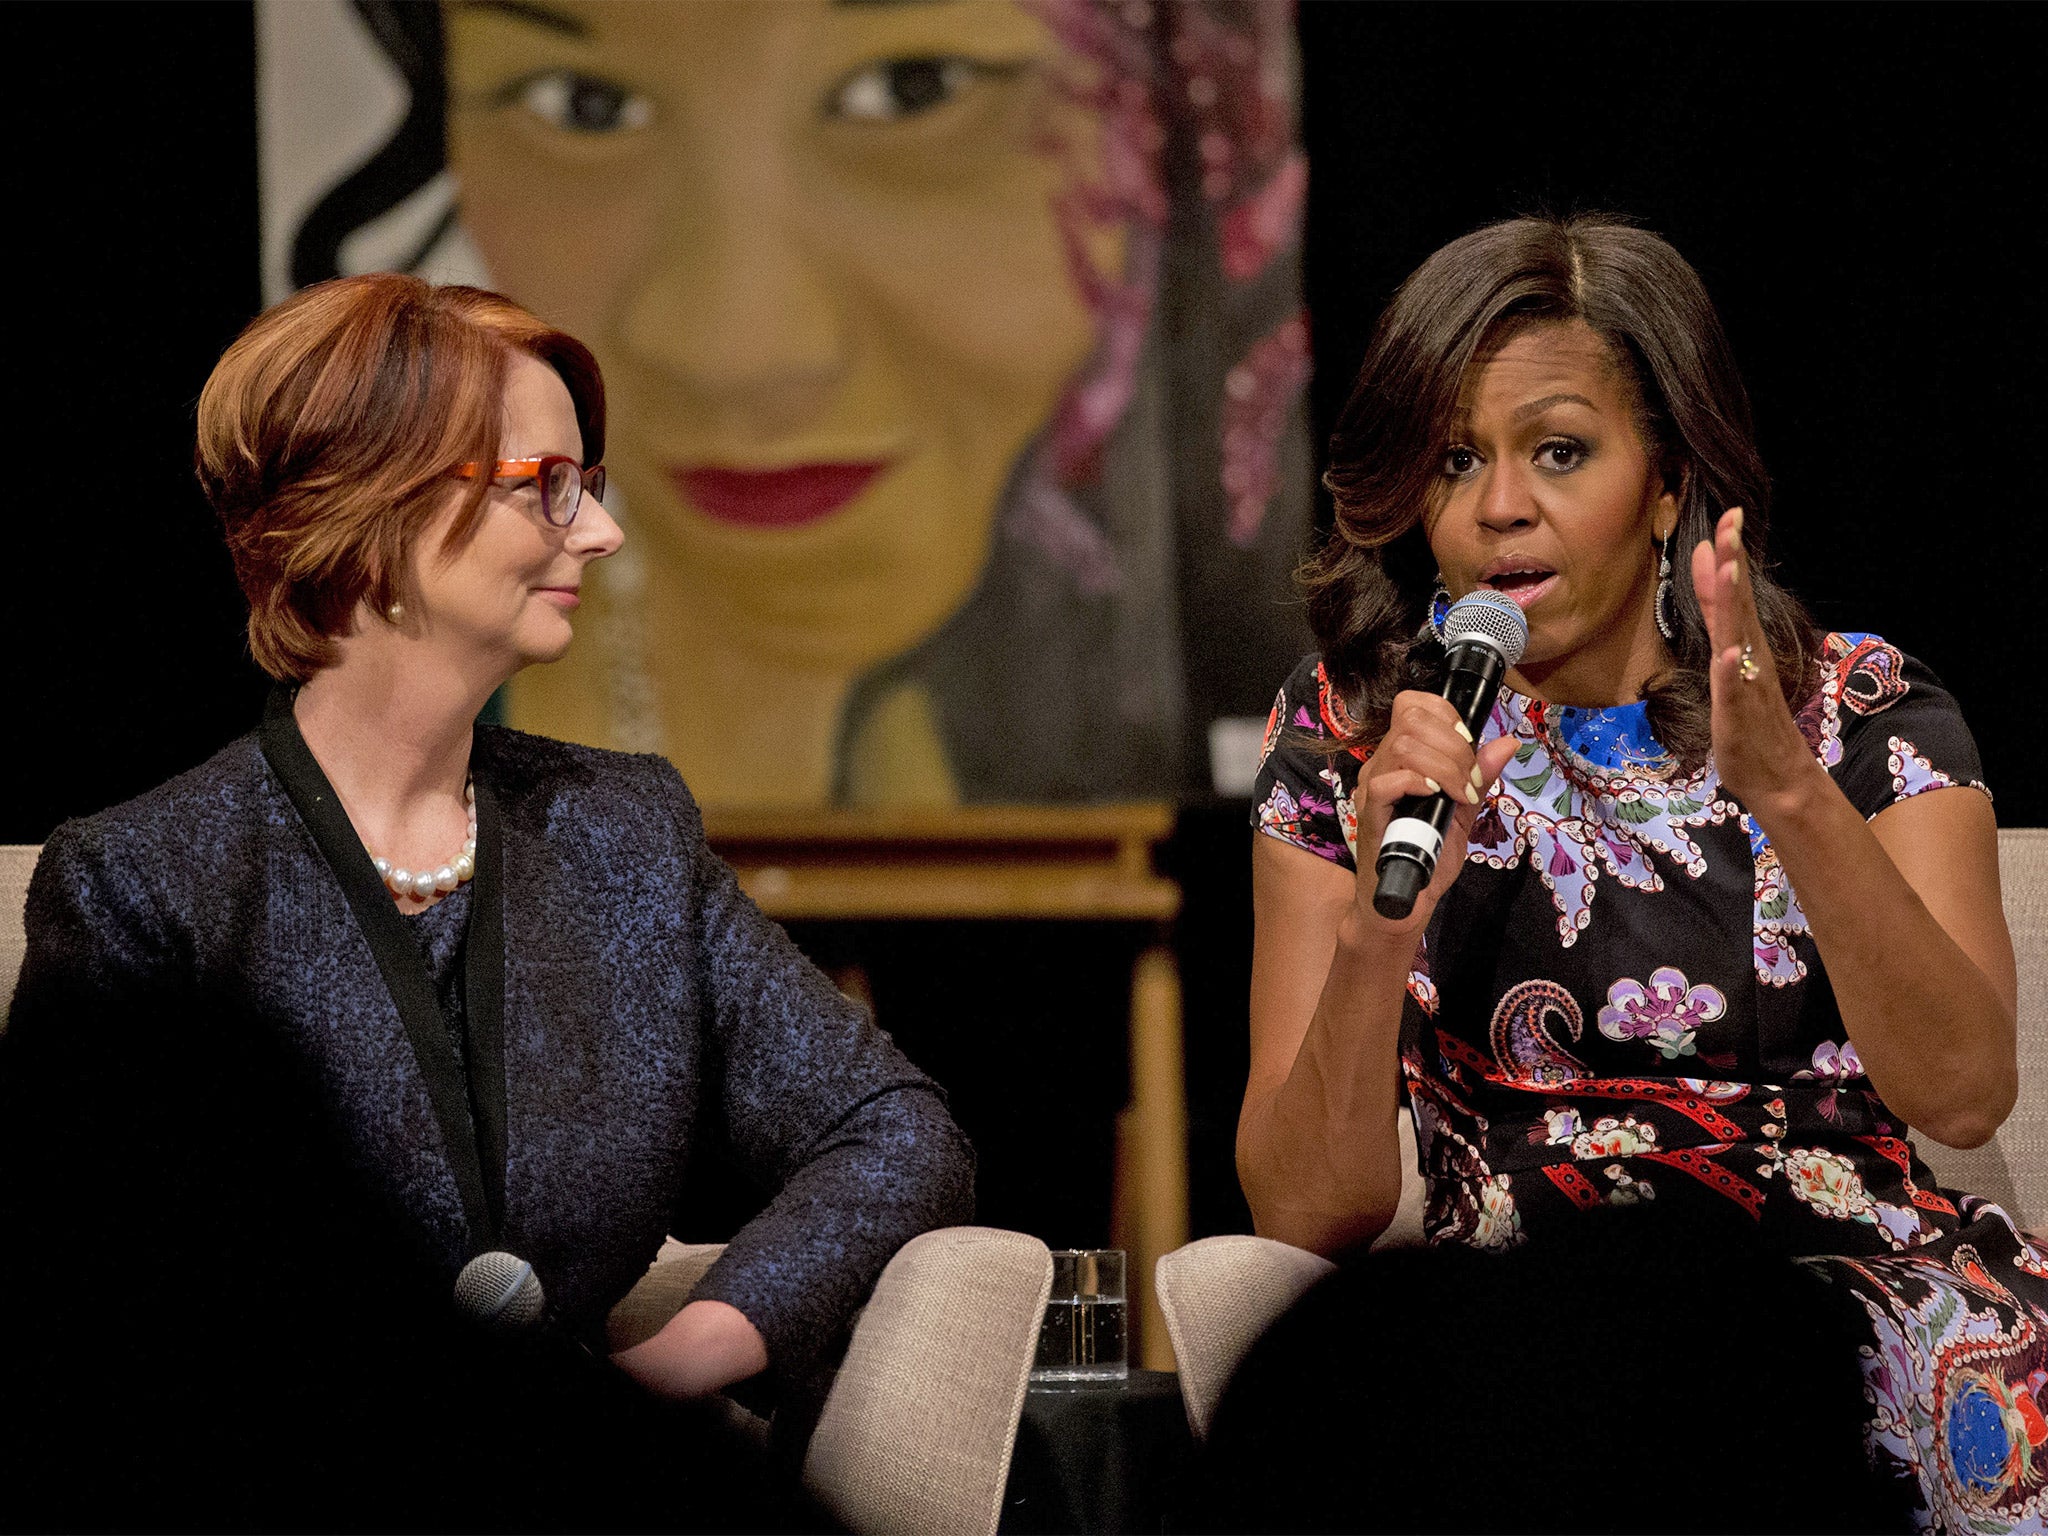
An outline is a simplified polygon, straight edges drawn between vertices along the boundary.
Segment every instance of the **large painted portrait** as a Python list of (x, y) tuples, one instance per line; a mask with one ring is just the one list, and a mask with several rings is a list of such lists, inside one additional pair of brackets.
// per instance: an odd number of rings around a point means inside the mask
[(258, 11), (266, 284), (270, 297), (338, 273), (391, 266), (500, 288), (593, 345), (611, 393), (609, 467), (626, 549), (591, 572), (576, 645), (563, 662), (521, 675), (505, 703), (511, 723), (584, 742), (669, 755), (707, 805), (735, 808), (1094, 800), (1207, 791), (1232, 777), (1231, 750), (1307, 642), (1289, 590), (1310, 517), (1298, 241), (1306, 169), (1297, 147), (1293, 17), (1287, 4), (1174, 0), (449, 0), (441, 6), (357, 0), (261, 0)]

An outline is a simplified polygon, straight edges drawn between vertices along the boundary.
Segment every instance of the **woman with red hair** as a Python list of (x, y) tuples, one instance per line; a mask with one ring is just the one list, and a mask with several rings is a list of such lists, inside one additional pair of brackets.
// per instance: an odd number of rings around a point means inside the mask
[[(137, 801), (60, 827), (45, 847), (28, 900), (28, 950), (0, 1061), (17, 1343), (34, 1327), (9, 1394), (36, 1412), (17, 1438), (16, 1504), (51, 1524), (728, 1524), (730, 1471), (707, 1482), (689, 1453), (712, 1420), (667, 1406), (743, 1382), (800, 1421), (883, 1264), (915, 1233), (968, 1215), (972, 1160), (935, 1087), (754, 908), (706, 845), (694, 801), (670, 765), (474, 723), (512, 674), (565, 652), (585, 572), (622, 542), (603, 505), (604, 388), (589, 351), (498, 295), (385, 274), (319, 284), (258, 318), (221, 359), (199, 402), (198, 466), (250, 604), (251, 650), (277, 681), (260, 729)], [(672, 1321), (652, 1339), (605, 1360), (604, 1320), (664, 1241), (693, 1165), (715, 1147), (766, 1202)], [(546, 1303), (526, 1333), (481, 1332), (457, 1318), (458, 1275), (486, 1252), (532, 1268)], [(149, 1267), (142, 1286), (108, 1252), (109, 1238)]]

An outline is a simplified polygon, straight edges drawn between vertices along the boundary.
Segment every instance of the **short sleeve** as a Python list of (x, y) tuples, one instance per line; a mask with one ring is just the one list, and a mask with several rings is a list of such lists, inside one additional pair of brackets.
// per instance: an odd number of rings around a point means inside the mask
[(1972, 787), (1989, 796), (1976, 745), (1955, 701), (1930, 669), (1873, 634), (1830, 634), (1825, 641), (1822, 689), (1801, 720), (1811, 735), (1818, 733), (1820, 755), (1848, 799), (1867, 820), (1897, 802), (1928, 791), (1959, 786)]
[(1354, 753), (1338, 746), (1323, 706), (1324, 675), (1317, 656), (1305, 657), (1280, 689), (1266, 727), (1254, 790), (1253, 824), (1258, 831), (1304, 849), (1348, 869), (1355, 869), (1356, 820), (1351, 801), (1362, 763)]

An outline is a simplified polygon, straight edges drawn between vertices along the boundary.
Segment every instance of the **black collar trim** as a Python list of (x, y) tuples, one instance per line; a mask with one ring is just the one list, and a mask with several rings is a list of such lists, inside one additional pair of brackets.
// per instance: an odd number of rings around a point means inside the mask
[(477, 853), (464, 971), (469, 1076), (457, 1060), (425, 961), (330, 783), (303, 739), (293, 713), (294, 688), (279, 683), (269, 695), (259, 735), (262, 750), (336, 878), (370, 948), (407, 1034), (433, 1107), (466, 1215), (473, 1253), (497, 1247), (502, 1237), (506, 1156), (506, 1085), (503, 1047), (504, 941), (501, 821), (496, 800), (485, 778), (472, 767), (477, 813)]

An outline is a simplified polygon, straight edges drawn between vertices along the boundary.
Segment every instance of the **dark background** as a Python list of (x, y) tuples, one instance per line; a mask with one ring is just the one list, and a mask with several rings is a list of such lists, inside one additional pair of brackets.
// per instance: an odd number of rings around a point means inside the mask
[[(1745, 366), (1777, 492), (1775, 544), (1784, 577), (1829, 627), (1878, 630), (1946, 679), (1975, 727), (2005, 826), (2048, 823), (2048, 794), (2031, 776), (2040, 739), (2032, 611), (2043, 585), (2044, 345), (2041, 220), (2048, 141), (2039, 71), (2048, 18), (2039, 7), (1366, 6), (1313, 0), (1302, 8), (1305, 143), (1312, 171), (1305, 261), (1317, 364), (1312, 400), (1319, 441), (1335, 415), (1373, 319), (1400, 278), (1439, 244), (1490, 218), (1538, 208), (1623, 210), (1670, 237), (1706, 277)], [(199, 761), (252, 723), (264, 684), (247, 659), (230, 568), (189, 474), (192, 405), (214, 358), (259, 306), (252, 13), (248, 5), (15, 5), (0, 13), (0, 38), (17, 64), (1, 109), (9, 152), (14, 311), (9, 317), (7, 522), (14, 567), (4, 619), (12, 732), (0, 794), (0, 842), (39, 842), (58, 821), (132, 795)], [(1244, 806), (1192, 805), (1164, 861), (1188, 888), (1179, 939), (1187, 991), (1196, 1233), (1249, 1229), (1230, 1165), (1230, 1137), (1243, 1076), (1250, 933)], [(1057, 1028), (1113, 1031), (1115, 1011), (977, 1014), (974, 999), (1004, 986), (999, 945), (924, 981), (925, 1005), (950, 1011), (945, 1066), (965, 1110)], [(1067, 961), (1024, 938), (1049, 987), (1080, 993), (1120, 965), (1112, 935), (1092, 935)], [(1108, 1099), (1121, 1090), (1119, 1043), (1092, 1051)], [(1053, 1241), (1090, 1241), (1090, 1230), (1043, 1231)]]

